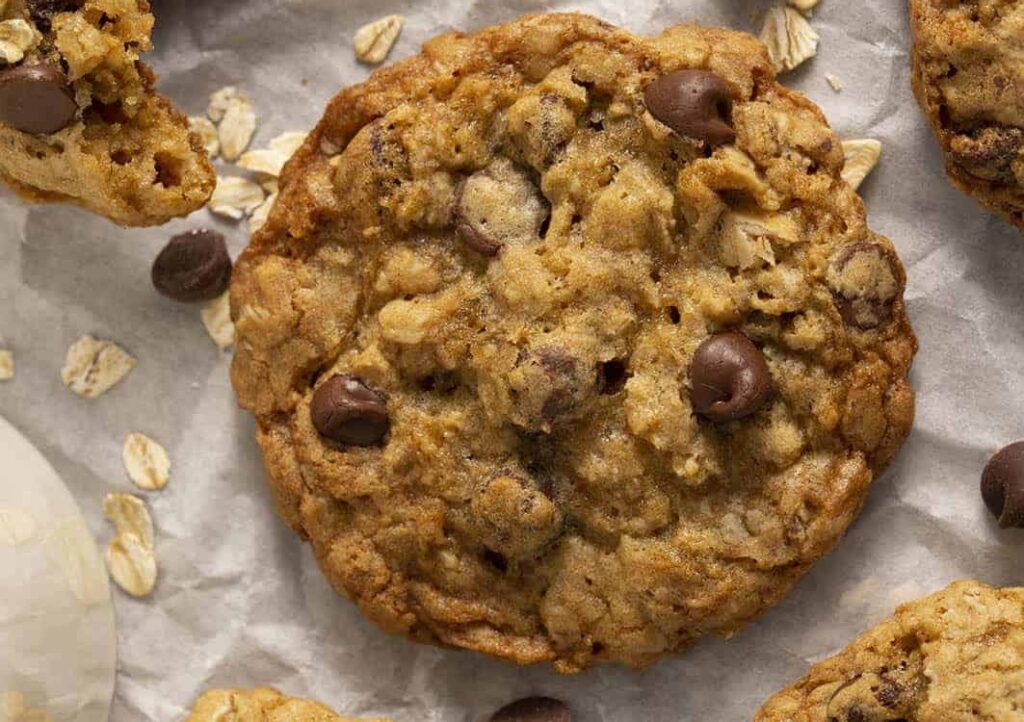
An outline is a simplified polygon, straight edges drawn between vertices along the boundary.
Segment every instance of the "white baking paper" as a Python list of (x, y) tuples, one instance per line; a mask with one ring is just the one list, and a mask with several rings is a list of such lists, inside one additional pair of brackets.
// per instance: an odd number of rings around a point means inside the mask
[[(518, 696), (543, 692), (570, 701), (580, 722), (732, 722), (749, 719), (762, 700), (890, 612), (894, 605), (969, 576), (995, 584), (1024, 584), (1024, 531), (1000, 531), (983, 508), (977, 488), (980, 470), (991, 451), (1024, 435), (1024, 237), (952, 188), (943, 176), (941, 156), (910, 92), (905, 0), (823, 0), (811, 21), (822, 37), (819, 56), (785, 78), (822, 106), (838, 131), (846, 137), (875, 137), (885, 144), (881, 164), (861, 188), (874, 229), (893, 238), (909, 271), (908, 306), (922, 346), (912, 377), (919, 394), (917, 427), (890, 472), (877, 481), (863, 514), (833, 555), (820, 561), (787, 600), (731, 640), (706, 640), (689, 653), (640, 673), (607, 665), (569, 679), (544, 668), (518, 668), (471, 653), (419, 647), (377, 631), (323, 581), (307, 548), (273, 515), (249, 418), (235, 408), (227, 376), (228, 358), (207, 338), (196, 308), (161, 299), (149, 285), (149, 264), (170, 233), (202, 224), (226, 228), (235, 253), (245, 245), (245, 226), (229, 226), (203, 212), (155, 231), (126, 231), (68, 207), (27, 208), (8, 196), (0, 204), (0, 334), (17, 353), (18, 377), (0, 386), (0, 410), (40, 445), (67, 481), (102, 540), (109, 538), (99, 510), (104, 492), (130, 488), (119, 459), (124, 434), (143, 431), (166, 446), (174, 464), (167, 488), (147, 495), (156, 524), (161, 577), (153, 597), (139, 601), (115, 592), (120, 636), (120, 665), (112, 721), (181, 721), (191, 700), (206, 687), (274, 684), (293, 694), (317, 697), (344, 713), (388, 715), (402, 722), (473, 722)], [(767, 0), (597, 0), (577, 3), (525, 0), (156, 0), (158, 50), (152, 58), (167, 91), (193, 115), (203, 111), (209, 92), (234, 83), (252, 96), (260, 117), (257, 147), (284, 131), (308, 129), (334, 92), (369, 75), (354, 59), (351, 36), (360, 25), (387, 14), (403, 14), (407, 21), (390, 59), (407, 57), (431, 35), (451, 29), (471, 30), (530, 11), (580, 9), (644, 34), (684, 21), (755, 29), (751, 17)], [(62, 387), (58, 372), (67, 346), (83, 333), (115, 339), (140, 360), (129, 379), (98, 400), (81, 400)], [(829, 88), (826, 72), (842, 80), (841, 94)]]

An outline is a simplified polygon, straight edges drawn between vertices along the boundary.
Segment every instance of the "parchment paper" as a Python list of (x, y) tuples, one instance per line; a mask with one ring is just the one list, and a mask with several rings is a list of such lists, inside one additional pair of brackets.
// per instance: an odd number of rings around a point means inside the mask
[[(1024, 531), (999, 531), (981, 504), (976, 483), (984, 461), (1000, 445), (1024, 437), (1024, 238), (950, 187), (943, 175), (940, 155), (911, 95), (908, 76), (908, 32), (904, 0), (823, 0), (813, 22), (822, 37), (819, 56), (786, 79), (820, 104), (844, 137), (879, 137), (885, 148), (882, 163), (862, 188), (874, 229), (893, 238), (909, 271), (908, 306), (923, 347), (913, 374), (919, 398), (917, 427), (890, 472), (877, 481), (863, 514), (833, 555), (820, 561), (787, 600), (731, 640), (706, 640), (683, 658), (664, 661), (642, 674), (608, 665), (569, 679), (542, 668), (519, 669), (475, 654), (421, 647), (379, 632), (324, 583), (308, 550), (273, 515), (249, 418), (235, 408), (227, 377), (228, 357), (218, 352), (204, 332), (196, 308), (163, 300), (149, 286), (149, 264), (170, 233), (213, 222), (205, 211), (156, 231), (125, 231), (69, 207), (26, 208), (7, 195), (0, 203), (0, 333), (17, 353), (19, 376), (0, 388), (0, 411), (31, 437), (66, 479), (104, 544), (109, 537), (99, 510), (104, 492), (128, 487), (118, 456), (125, 433), (142, 430), (165, 444), (174, 462), (169, 487), (148, 496), (156, 523), (161, 579), (153, 597), (141, 602), (117, 593), (121, 666), (111, 720), (181, 720), (192, 699), (207, 686), (274, 684), (293, 694), (314, 696), (349, 714), (386, 714), (402, 722), (478, 720), (516, 696), (542, 692), (571, 701), (580, 721), (728, 722), (749, 719), (762, 700), (905, 601), (967, 576), (1002, 585), (1023, 583)], [(598, 0), (573, 4), (546, 0), (180, 0), (156, 0), (158, 52), (152, 58), (167, 91), (193, 115), (204, 110), (209, 92), (235, 83), (254, 97), (260, 118), (257, 146), (284, 131), (308, 129), (337, 89), (365, 78), (369, 71), (353, 59), (352, 34), (360, 24), (398, 12), (408, 20), (391, 60), (409, 56), (426, 38), (450, 28), (470, 30), (531, 11), (583, 9), (641, 33), (688, 20), (751, 29), (751, 15), (765, 0)], [(125, 382), (101, 399), (84, 402), (62, 387), (58, 374), (66, 348), (83, 332), (115, 339), (138, 356), (139, 365)], [(244, 226), (226, 227), (236, 253), (245, 244)], [(836, 95), (825, 82), (825, 72), (837, 74), (845, 88)]]

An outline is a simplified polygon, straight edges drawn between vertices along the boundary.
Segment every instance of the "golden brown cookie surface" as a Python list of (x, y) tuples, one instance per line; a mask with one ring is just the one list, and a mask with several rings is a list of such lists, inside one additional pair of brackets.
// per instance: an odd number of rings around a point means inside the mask
[(231, 292), (238, 338), (232, 378), (241, 403), (255, 415), (272, 490), (283, 518), (311, 544), (328, 579), (380, 626), (420, 641), (466, 647), (522, 663), (551, 661), (562, 671), (577, 671), (602, 658), (642, 667), (709, 634), (731, 634), (781, 597), (814, 560), (831, 549), (859, 509), (872, 479), (895, 454), (911, 423), (914, 401), (905, 378), (917, 345), (902, 307), (903, 272), (890, 243), (867, 229), (861, 199), (839, 178), (843, 157), (839, 142), (812, 103), (775, 83), (763, 47), (747, 34), (682, 26), (654, 38), (637, 37), (587, 16), (549, 15), (429, 42), (421, 55), (340, 94), (283, 175), (281, 199), (236, 268)]
[(1019, 0), (909, 0), (911, 23), (914, 33), (913, 64), (914, 91), (945, 153), (947, 171), (956, 186), (1020, 227), (1024, 227), (1024, 3)]
[(0, 43), (0, 53), (8, 62), (0, 70), (0, 179), (30, 200), (71, 202), (124, 225), (154, 225), (189, 213), (205, 204), (216, 182), (213, 169), (199, 139), (190, 132), (187, 120), (154, 90), (155, 76), (139, 59), (141, 52), (149, 49), (153, 18), (147, 0), (11, 0), (0, 5), (0, 25), (5, 41)]
[(335, 714), (330, 708), (316, 702), (295, 698), (286, 697), (274, 689), (260, 688), (251, 690), (212, 690), (204, 694), (196, 703), (186, 722), (388, 722), (385, 720), (360, 720)]
[(756, 715), (754, 722), (890, 722), (901, 719), (922, 722), (1017, 722), (1024, 708), (1024, 588), (995, 589), (975, 581), (958, 582), (933, 595), (898, 608), (894, 616), (862, 635), (837, 655), (812, 667), (806, 677), (772, 697)]

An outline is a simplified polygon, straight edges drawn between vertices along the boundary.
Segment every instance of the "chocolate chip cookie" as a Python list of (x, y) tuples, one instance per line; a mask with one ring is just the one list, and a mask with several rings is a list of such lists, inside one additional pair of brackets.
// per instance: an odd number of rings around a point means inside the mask
[(1024, 27), (1024, 4), (1018, 0), (909, 0), (911, 23), (914, 32), (913, 75), (914, 91), (945, 153), (947, 172), (955, 185), (985, 205), (1024, 229), (1024, 57), (1020, 54)]
[(335, 714), (330, 708), (316, 702), (286, 697), (274, 689), (261, 688), (250, 690), (211, 690), (199, 698), (186, 722), (389, 722), (383, 719), (372, 720), (368, 719), (360, 720)]
[(214, 189), (215, 175), (200, 139), (189, 131), (187, 120), (154, 90), (155, 75), (139, 60), (141, 52), (149, 49), (153, 19), (147, 0), (12, 0), (0, 4), (0, 133), (0, 179), (30, 200), (72, 202), (125, 226), (155, 225), (202, 207)]
[(900, 607), (893, 616), (861, 636), (836, 656), (814, 665), (803, 679), (772, 697), (757, 714), (754, 722), (880, 722), (902, 720), (928, 722), (1019, 722), (1024, 712), (1024, 588), (995, 589), (975, 581), (962, 581), (928, 597)]
[(598, 659), (643, 666), (708, 634), (729, 635), (781, 598), (813, 561), (830, 550), (860, 508), (872, 480), (894, 455), (911, 425), (914, 398), (905, 378), (917, 345), (903, 309), (904, 273), (890, 242), (867, 229), (862, 201), (841, 179), (843, 149), (817, 107), (775, 82), (764, 47), (744, 33), (682, 25), (648, 39), (582, 15), (539, 15), (470, 35), (449, 34), (430, 41), (421, 54), (341, 93), (283, 173), (281, 199), (236, 266), (231, 289), (238, 344), (232, 374), (239, 401), (254, 414), (274, 496), (283, 518), (311, 545), (329, 581), (383, 628), (418, 641), (473, 649), (520, 663), (552, 662), (564, 673), (583, 669)]

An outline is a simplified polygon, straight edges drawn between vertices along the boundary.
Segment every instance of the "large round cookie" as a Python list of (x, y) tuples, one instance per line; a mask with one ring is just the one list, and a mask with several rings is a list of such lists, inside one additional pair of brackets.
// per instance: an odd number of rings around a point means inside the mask
[(894, 615), (859, 637), (837, 655), (814, 665), (805, 677), (772, 697), (757, 714), (754, 722), (881, 722), (901, 720), (920, 722), (1019, 722), (1024, 708), (1024, 588), (995, 589), (975, 581), (962, 581), (928, 597), (900, 607)]
[(561, 672), (581, 670), (598, 658), (643, 666), (708, 634), (730, 634), (781, 598), (813, 561), (831, 549), (860, 508), (872, 479), (895, 454), (912, 421), (913, 398), (905, 378), (917, 345), (902, 304), (903, 272), (890, 243), (867, 229), (862, 201), (840, 178), (842, 147), (815, 105), (775, 83), (764, 48), (748, 34), (683, 26), (643, 39), (584, 15), (540, 15), (471, 35), (450, 34), (428, 42), (422, 54), (341, 93), (284, 173), (280, 201), (237, 265), (231, 294), (238, 339), (232, 377), (239, 399), (253, 414), (280, 513), (313, 548), (327, 578), (380, 626), (420, 641), (474, 649), (521, 663), (552, 661)]
[(1024, 36), (1024, 3), (1020, 0), (909, 0), (911, 23), (914, 32), (913, 81), (915, 93), (945, 153), (947, 172), (956, 186), (1024, 229), (1024, 56), (1021, 49)]

